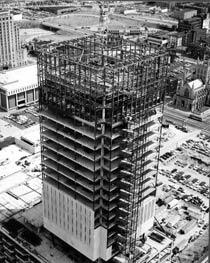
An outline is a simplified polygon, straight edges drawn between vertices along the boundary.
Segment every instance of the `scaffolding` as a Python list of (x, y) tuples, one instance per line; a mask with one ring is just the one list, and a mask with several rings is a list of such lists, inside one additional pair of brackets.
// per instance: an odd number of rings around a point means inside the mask
[[(159, 150), (159, 142), (161, 131), (161, 125), (168, 61), (168, 55), (166, 50), (149, 45), (137, 43), (113, 36), (89, 36), (53, 45), (41, 51), (38, 58), (38, 77), (40, 94), (41, 149), (42, 153), (43, 179), (50, 182), (90, 207), (95, 211), (95, 227), (104, 226), (108, 232), (107, 248), (112, 246), (112, 256), (120, 253), (124, 254), (130, 262), (135, 262), (139, 256), (135, 249), (138, 231), (139, 211), (142, 202), (151, 195), (155, 196)], [(154, 160), (157, 165), (154, 169)]]

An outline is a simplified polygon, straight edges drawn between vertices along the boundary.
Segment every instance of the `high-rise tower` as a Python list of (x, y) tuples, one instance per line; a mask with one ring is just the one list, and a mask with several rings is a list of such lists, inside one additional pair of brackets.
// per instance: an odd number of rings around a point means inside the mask
[(25, 50), (21, 48), (21, 44), (19, 36), (19, 30), (18, 26), (14, 23), (12, 16), (12, 14), (8, 11), (6, 11), (0, 10), (0, 70), (6, 68), (16, 67), (19, 66), (26, 64), (26, 50)]
[(120, 38), (110, 37), (90, 36), (73, 40), (49, 48), (41, 52), (38, 59), (38, 70), (40, 94), (41, 149), (43, 173), (43, 191), (44, 225), (47, 229), (84, 255), (92, 261), (99, 259), (106, 261), (119, 252), (132, 255), (137, 237), (143, 236), (153, 225), (160, 136), (165, 84), (168, 60), (167, 54), (163, 49), (159, 50), (150, 46), (135, 43)]

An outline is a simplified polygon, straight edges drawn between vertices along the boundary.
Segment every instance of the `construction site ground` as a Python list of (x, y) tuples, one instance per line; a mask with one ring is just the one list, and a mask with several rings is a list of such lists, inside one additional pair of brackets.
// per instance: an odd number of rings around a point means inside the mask
[(209, 229), (206, 229), (206, 230), (202, 236), (201, 236), (193, 243), (188, 247), (176, 258), (176, 262), (189, 263), (199, 263), (203, 255), (207, 253), (208, 250), (206, 248), (204, 251), (204, 247), (206, 247), (209, 241)]

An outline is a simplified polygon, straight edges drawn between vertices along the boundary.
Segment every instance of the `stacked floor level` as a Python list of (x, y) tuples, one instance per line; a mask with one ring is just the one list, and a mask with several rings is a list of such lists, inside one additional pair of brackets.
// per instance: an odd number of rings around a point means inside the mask
[(166, 52), (152, 47), (127, 41), (120, 38), (91, 36), (74, 40), (53, 46), (41, 52), (38, 59), (38, 69), (40, 92), (41, 150), (42, 154), (43, 180), (44, 226), (50, 231), (91, 260), (94, 261), (100, 258), (106, 261), (120, 252), (129, 253), (135, 245), (136, 235), (141, 236), (153, 225), (156, 185), (156, 178), (158, 165), (159, 143), (167, 66), (168, 61)]

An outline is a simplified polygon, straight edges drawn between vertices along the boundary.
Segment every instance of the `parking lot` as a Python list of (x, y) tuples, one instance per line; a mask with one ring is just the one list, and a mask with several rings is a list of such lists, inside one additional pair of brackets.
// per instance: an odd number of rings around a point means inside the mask
[(193, 139), (186, 138), (185, 140), (174, 145), (174, 148), (170, 148), (170, 150), (162, 148), (164, 153), (160, 155), (160, 164), (159, 179), (163, 176), (167, 177), (170, 183), (179, 183), (181, 186), (185, 186), (186, 190), (192, 190), (202, 196), (208, 198), (209, 194), (209, 188), (210, 166), (210, 136), (203, 135), (198, 133), (193, 136), (188, 136)]
[[(185, 251), (194, 245), (197, 240), (202, 238), (206, 233), (209, 223), (208, 219), (209, 205), (209, 187), (210, 165), (210, 136), (202, 135), (199, 130), (184, 131), (177, 129), (173, 124), (167, 129), (163, 128), (163, 135), (159, 167), (157, 199), (156, 217), (162, 226), (170, 232), (175, 234), (176, 238), (174, 243), (174, 247), (179, 247), (178, 253), (175, 257), (177, 260), (177, 256), (181, 256), (181, 251)], [(204, 248), (206, 245), (206, 241), (200, 245)], [(186, 228), (190, 228), (188, 232), (184, 233)], [(170, 204), (175, 204), (174, 207), (170, 207)], [(194, 259), (195, 254), (191, 253)], [(191, 226), (188, 227), (188, 221)]]

